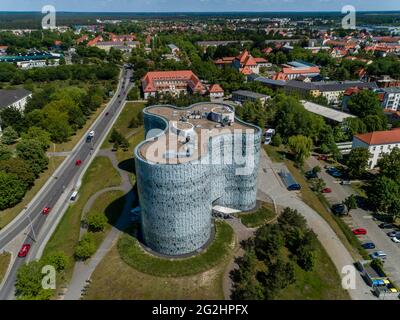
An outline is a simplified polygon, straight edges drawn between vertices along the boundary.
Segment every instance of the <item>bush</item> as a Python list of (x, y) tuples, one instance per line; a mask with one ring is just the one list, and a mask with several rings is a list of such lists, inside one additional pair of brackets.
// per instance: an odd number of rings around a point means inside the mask
[(271, 141), (272, 145), (276, 147), (280, 147), (281, 146), (283, 142), (280, 134), (278, 132), (277, 134), (273, 136)]
[(97, 213), (95, 214), (91, 214), (86, 220), (86, 222), (90, 231), (95, 232), (103, 231), (107, 224), (108, 220), (107, 217), (103, 214)]
[(15, 143), (18, 139), (18, 134), (12, 127), (8, 127), (3, 130), (1, 138), (1, 142), (7, 145), (10, 145)]
[(89, 258), (94, 254), (96, 250), (96, 246), (94, 236), (91, 232), (87, 232), (78, 243), (75, 250), (75, 258), (79, 260), (85, 260)]
[(69, 257), (63, 252), (58, 252), (44, 258), (44, 263), (50, 265), (51, 265), (58, 271), (62, 271), (66, 269), (66, 268), (69, 264)]

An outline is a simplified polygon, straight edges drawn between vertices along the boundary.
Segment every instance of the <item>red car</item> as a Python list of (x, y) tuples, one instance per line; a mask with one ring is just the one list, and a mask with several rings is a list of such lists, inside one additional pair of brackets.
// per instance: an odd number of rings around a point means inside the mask
[(318, 157), (318, 161), (319, 160), (327, 161), (328, 160), (328, 156), (326, 155), (319, 155)]
[(352, 234), (359, 235), (366, 235), (367, 233), (366, 229), (360, 228), (356, 229), (355, 228), (352, 232), (354, 233)]
[(76, 166), (80, 166), (82, 163), (82, 161), (80, 160), (76, 160)]
[(322, 191), (322, 193), (331, 193), (332, 191), (332, 189), (328, 188), (324, 188)]
[(26, 257), (26, 255), (27, 255), (29, 251), (31, 246), (29, 245), (31, 244), (24, 244), (20, 250), (18, 254), (18, 257)]
[(44, 215), (48, 215), (51, 209), (50, 207), (45, 207), (44, 209), (43, 207), (42, 214)]

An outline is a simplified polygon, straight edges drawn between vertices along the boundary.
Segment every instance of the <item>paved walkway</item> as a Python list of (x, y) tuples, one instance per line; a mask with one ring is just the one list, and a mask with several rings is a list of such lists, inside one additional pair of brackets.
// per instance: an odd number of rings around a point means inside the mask
[[(98, 265), (116, 242), (125, 226), (129, 225), (130, 219), (130, 214), (131, 206), (135, 198), (129, 178), (129, 174), (118, 167), (118, 161), (111, 150), (102, 150), (97, 154), (100, 156), (108, 156), (114, 167), (119, 173), (122, 179), (122, 183), (120, 187), (107, 188), (99, 191), (91, 197), (85, 206), (83, 212), (87, 213), (90, 209), (96, 199), (102, 194), (109, 191), (117, 190), (121, 190), (125, 192), (125, 205), (122, 213), (116, 224), (110, 231), (94, 255), (87, 262), (76, 262), (75, 265), (72, 278), (69, 285), (68, 290), (64, 298), (66, 300), (78, 300), (81, 298), (83, 289), (87, 284), (86, 280), (90, 279), (92, 274)], [(86, 231), (81, 229), (81, 235)]]

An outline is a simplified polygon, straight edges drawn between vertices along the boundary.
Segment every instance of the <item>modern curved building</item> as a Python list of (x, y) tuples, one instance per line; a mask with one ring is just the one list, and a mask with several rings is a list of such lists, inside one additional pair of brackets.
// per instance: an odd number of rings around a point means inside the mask
[(143, 240), (147, 246), (156, 252), (166, 255), (182, 255), (194, 252), (204, 246), (210, 238), (212, 227), (212, 206), (218, 205), (244, 211), (253, 209), (256, 205), (257, 179), (262, 132), (260, 128), (243, 122), (236, 118), (234, 108), (226, 104), (214, 103), (199, 103), (183, 109), (168, 105), (152, 106), (144, 109), (144, 117), (146, 140), (135, 148), (136, 170), (139, 199), (142, 211), (141, 218)]

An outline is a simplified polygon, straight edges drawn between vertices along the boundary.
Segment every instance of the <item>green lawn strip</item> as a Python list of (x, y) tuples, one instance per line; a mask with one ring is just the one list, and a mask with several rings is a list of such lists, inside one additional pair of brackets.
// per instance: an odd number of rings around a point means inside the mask
[(184, 259), (166, 259), (157, 257), (145, 252), (136, 239), (126, 234), (121, 237), (118, 243), (118, 249), (122, 259), (126, 263), (130, 266), (142, 272), (156, 276), (171, 277), (186, 276), (196, 274), (209, 269), (217, 265), (224, 257), (230, 253), (234, 246), (234, 233), (231, 227), (224, 222), (216, 221), (216, 233), (215, 238), (211, 245), (207, 248), (205, 252), (193, 257)]
[(258, 209), (252, 212), (241, 213), (237, 216), (241, 219), (241, 222), (246, 226), (250, 228), (253, 228), (258, 227), (263, 225), (267, 222), (271, 220), (276, 217), (276, 214), (273, 205), (268, 203), (263, 203), (261, 207), (261, 208)]
[(107, 217), (108, 223), (106, 227), (103, 231), (94, 233), (96, 244), (97, 249), (101, 244), (105, 237), (112, 227), (116, 223), (122, 212), (125, 204), (125, 195), (123, 191), (111, 191), (103, 194), (95, 201), (91, 209), (86, 216), (88, 217), (94, 214), (101, 214)]
[[(131, 119), (137, 116), (143, 109), (145, 104), (138, 102), (127, 102), (123, 110), (112, 128), (115, 129), (119, 132), (126, 137), (131, 132), (138, 128), (129, 128), (129, 126)], [(111, 131), (102, 145), (102, 149), (107, 149), (113, 147), (109, 140), (111, 133)]]
[(13, 207), (5, 210), (1, 211), (0, 216), (0, 229), (5, 227), (9, 223), (29, 204), (34, 197), (45, 184), (54, 172), (60, 165), (64, 161), (65, 157), (50, 157), (49, 162), (48, 169), (41, 173), (39, 177), (35, 181), (33, 187), (27, 191), (22, 201)]
[[(314, 268), (310, 271), (306, 271), (300, 268), (296, 263), (294, 265), (296, 282), (279, 292), (276, 298), (278, 300), (349, 300), (350, 298), (348, 292), (341, 287), (341, 279), (332, 261), (325, 250), (322, 246), (319, 241), (316, 242), (315, 259), (315, 263)], [(287, 259), (291, 259), (289, 255)]]
[(225, 271), (233, 256), (235, 250), (231, 250), (229, 254), (214, 267), (210, 269), (191, 276), (175, 277), (159, 277), (141, 272), (127, 265), (121, 258), (116, 245), (114, 245), (97, 267), (91, 277), (92, 281), (87, 291), (86, 300), (184, 300), (224, 300), (223, 285), (223, 279)]
[(122, 149), (118, 149), (116, 152), (116, 156), (118, 161), (121, 162), (134, 158), (134, 150), (138, 144), (144, 140), (145, 138), (144, 133), (144, 129), (143, 127), (135, 129), (136, 131), (137, 132), (128, 139), (129, 144), (129, 148), (126, 152)]
[(264, 145), (264, 149), (272, 161), (273, 162), (281, 162), (285, 159), (284, 158), (282, 154), (280, 154), (281, 150), (280, 148), (277, 148), (270, 145)]
[[(89, 198), (98, 191), (108, 187), (119, 186), (121, 183), (121, 179), (118, 173), (113, 167), (110, 160), (106, 157), (96, 157), (83, 178), (81, 187), (78, 195), (78, 199), (75, 204), (70, 205), (46, 246), (44, 253), (45, 256), (61, 251), (63, 252), (73, 259), (75, 247), (78, 242), (80, 230), (82, 211)], [(72, 274), (73, 264), (66, 271), (66, 278), (69, 279)]]
[(7, 252), (5, 252), (0, 254), (0, 283), (1, 283), (8, 269), (11, 259), (11, 254)]

